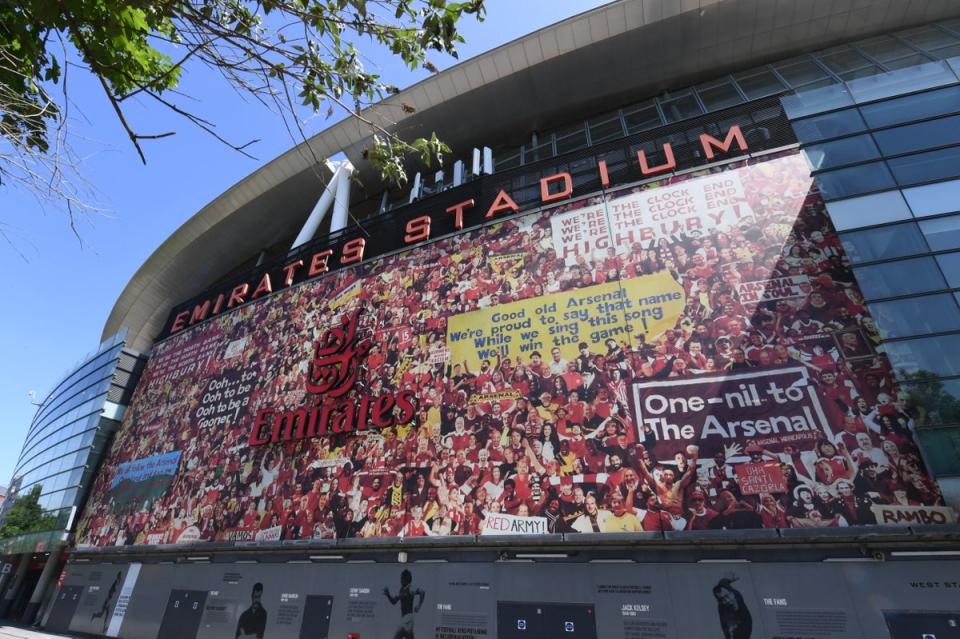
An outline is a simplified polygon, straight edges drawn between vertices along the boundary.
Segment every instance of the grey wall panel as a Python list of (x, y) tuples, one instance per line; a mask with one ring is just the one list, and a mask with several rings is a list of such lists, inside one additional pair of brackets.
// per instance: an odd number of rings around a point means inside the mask
[(75, 576), (71, 567), (64, 585), (82, 586), (83, 591), (68, 630), (98, 635), (105, 634), (122, 587), (124, 577), (130, 567), (125, 564), (101, 564), (87, 566)]
[[(847, 564), (843, 566), (843, 580), (861, 614), (861, 622), (865, 637), (886, 636), (887, 626), (883, 617), (883, 611), (946, 611), (958, 613), (953, 637), (960, 637), (960, 562), (954, 561), (935, 562), (888, 563), (876, 568), (873, 564)], [(943, 634), (935, 633), (936, 639), (943, 639)]]
[[(737, 639), (800, 636), (812, 639), (870, 639), (891, 637), (884, 615), (914, 611), (949, 613), (936, 620), (945, 628), (960, 629), (960, 561), (943, 562), (638, 564), (634, 563), (537, 563), (269, 564), (144, 565), (120, 631), (121, 638), (150, 639), (157, 637), (171, 601), (202, 602), (195, 636), (199, 639), (235, 639), (240, 618), (251, 606), (255, 584), (261, 584), (260, 603), (247, 617), (262, 619), (265, 639), (388, 639), (407, 629), (417, 639), (488, 639), (492, 637), (535, 639), (562, 636), (566, 639), (674, 639), (726, 635)], [(69, 569), (64, 587), (84, 589), (69, 629), (100, 634), (103, 627), (102, 609), (121, 565), (73, 565)], [(403, 570), (410, 570), (409, 592), (417, 604), (421, 590), (424, 602), (418, 611), (406, 615), (403, 600), (391, 605), (383, 589), (398, 597)], [(172, 635), (160, 639), (193, 639), (193, 627), (184, 621)]]
[(832, 639), (865, 639), (870, 636), (883, 637), (883, 634), (863, 635), (859, 622), (858, 606), (844, 582), (841, 566), (837, 564), (811, 564), (768, 565), (764, 564), (752, 565), (750, 571), (756, 593), (755, 618), (759, 617), (769, 636), (797, 636), (828, 637)]

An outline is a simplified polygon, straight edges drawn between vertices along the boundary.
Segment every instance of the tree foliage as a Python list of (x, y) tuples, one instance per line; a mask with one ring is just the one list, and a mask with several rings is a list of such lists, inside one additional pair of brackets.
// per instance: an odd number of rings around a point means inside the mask
[(28, 493), (17, 498), (12, 507), (8, 510), (0, 527), (0, 538), (5, 538), (42, 531), (52, 530), (55, 526), (56, 518), (50, 515), (45, 515), (42, 511), (39, 501), (41, 488), (38, 484)]
[(0, 145), (0, 177), (28, 182), (57, 171), (56, 163), (63, 149), (61, 133), (69, 98), (66, 92), (67, 69), (73, 59), (95, 76), (125, 133), (145, 163), (143, 141), (172, 135), (174, 131), (143, 131), (129, 120), (125, 106), (135, 96), (171, 111), (244, 154), (251, 142), (236, 144), (217, 133), (214, 121), (183, 107), (183, 96), (176, 91), (183, 72), (192, 65), (205, 65), (219, 72), (241, 95), (261, 101), (284, 118), (289, 131), (304, 140), (297, 113), (306, 109), (333, 114), (338, 106), (364, 121), (377, 136), (369, 154), (388, 180), (404, 181), (400, 157), (412, 152), (427, 162), (445, 149), (436, 138), (403, 141), (361, 113), (364, 108), (398, 91), (364, 66), (362, 50), (380, 48), (400, 57), (409, 68), (437, 71), (426, 55), (433, 50), (456, 56), (456, 45), (463, 40), (456, 26), (464, 16), (484, 17), (484, 0), (156, 0), (136, 0), (121, 3), (110, 0), (9, 0), (0, 3)]

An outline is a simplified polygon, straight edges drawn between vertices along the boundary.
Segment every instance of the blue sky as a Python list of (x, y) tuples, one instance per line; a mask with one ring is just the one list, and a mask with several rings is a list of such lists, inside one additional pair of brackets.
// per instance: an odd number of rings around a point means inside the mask
[[(0, 185), (0, 220), (15, 246), (0, 241), (3, 311), (0, 315), (0, 406), (7, 445), (0, 449), (0, 484), (7, 485), (35, 409), (27, 393), (33, 389), (40, 400), (79, 359), (96, 348), (109, 311), (131, 276), (164, 239), (208, 202), (293, 144), (278, 118), (257, 104), (244, 102), (229, 86), (209, 71), (196, 68), (184, 77), (180, 88), (195, 99), (186, 106), (217, 121), (217, 131), (234, 142), (260, 139), (250, 150), (258, 160), (247, 159), (185, 122), (144, 103), (131, 105), (128, 117), (141, 132), (178, 131), (174, 137), (144, 143), (148, 164), (142, 166), (95, 81), (73, 70), (70, 75), (72, 131), (84, 156), (80, 168), (106, 213), (94, 215), (78, 226), (85, 245), (81, 246), (70, 230), (63, 213), (40, 206), (30, 197)], [(488, 16), (482, 24), (467, 18), (461, 27), (467, 42), (459, 47), (461, 59), (471, 57), (549, 24), (605, 3), (600, 0), (487, 0)], [(425, 76), (425, 72), (411, 73), (389, 55), (373, 55), (367, 63), (395, 85), (405, 88)], [(308, 123), (308, 132), (320, 131), (330, 123), (319, 116)], [(436, 57), (431, 59), (443, 70), (455, 61)]]

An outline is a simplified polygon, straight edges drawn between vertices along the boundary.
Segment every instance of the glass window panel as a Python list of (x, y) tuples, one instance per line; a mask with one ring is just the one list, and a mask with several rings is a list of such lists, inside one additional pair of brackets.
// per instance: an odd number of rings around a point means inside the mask
[(904, 189), (903, 193), (915, 217), (921, 217), (954, 212), (960, 210), (960, 179)]
[(919, 439), (925, 453), (925, 457), (934, 475), (938, 477), (960, 475), (960, 428), (931, 428), (918, 431)]
[(886, 343), (884, 347), (897, 374), (901, 376), (908, 375), (914, 375), (921, 371), (941, 376), (951, 376), (960, 374), (960, 359), (956, 355), (960, 350), (960, 335), (952, 335), (924, 338)]
[(781, 100), (788, 117), (792, 119), (824, 112), (852, 105), (854, 102), (845, 85), (839, 84), (829, 84), (825, 86), (810, 85), (800, 88), (794, 95), (785, 95)]
[(724, 80), (722, 81), (713, 83), (697, 87), (697, 92), (704, 106), (708, 112), (718, 110), (739, 104), (745, 101), (737, 89), (730, 80)]
[(668, 123), (678, 121), (703, 114), (701, 108), (691, 91), (686, 91), (681, 94), (660, 100), (660, 105)]
[(960, 252), (955, 253), (950, 253), (939, 255), (935, 258), (941, 269), (949, 287), (954, 288), (960, 288)]
[[(905, 94), (954, 83), (956, 82), (956, 75), (943, 62), (929, 62), (924, 64), (911, 66), (866, 78), (853, 79), (847, 77), (849, 90), (856, 100), (861, 103)], [(920, 119), (915, 117), (911, 119)]]
[(37, 440), (37, 436), (47, 434), (79, 416), (92, 413), (101, 410), (110, 382), (109, 377), (92, 386), (80, 396), (75, 398), (59, 407), (44, 418), (43, 423), (33, 431), (27, 439), (28, 442)]
[(883, 162), (875, 162), (859, 166), (831, 171), (817, 175), (817, 182), (824, 196), (829, 199), (833, 199), (862, 194), (867, 192), (884, 190), (892, 188), (895, 184), (889, 170)]
[(960, 329), (960, 312), (952, 295), (941, 294), (868, 304), (880, 335), (884, 339), (943, 332)]
[[(34, 425), (31, 431), (31, 436), (42, 431), (49, 424), (55, 420), (62, 420), (65, 414), (87, 402), (91, 406), (90, 399), (96, 395), (100, 395), (106, 390), (110, 383), (110, 376), (101, 379), (93, 378), (84, 381), (84, 385), (73, 388), (69, 392), (58, 397), (55, 404), (51, 404), (50, 410), (42, 417), (34, 421)], [(94, 409), (90, 408), (87, 412)]]
[(519, 167), (521, 164), (520, 158), (521, 156), (519, 150), (510, 152), (506, 152), (499, 154), (495, 157), (495, 168), (497, 171)]
[(954, 86), (863, 106), (860, 110), (868, 125), (873, 128), (883, 127), (910, 121), (923, 119), (954, 112), (960, 111), (960, 86)]
[(93, 451), (88, 447), (84, 447), (77, 451), (74, 455), (73, 461), (72, 463), (73, 467), (84, 466), (88, 462), (91, 455)]
[(780, 63), (775, 65), (776, 70), (791, 87), (799, 87), (829, 76), (822, 68), (810, 59), (802, 59), (797, 61)]
[(596, 144), (605, 141), (619, 138), (624, 136), (623, 126), (618, 113), (605, 115), (603, 118), (595, 118), (588, 121), (591, 143)]
[(635, 109), (625, 110), (623, 114), (628, 134), (631, 134), (656, 128), (663, 124), (659, 112), (654, 104), (648, 103)]
[(889, 70), (896, 70), (920, 65), (929, 62), (930, 58), (924, 54), (916, 53), (894, 60), (886, 62), (885, 65)]
[[(839, 81), (831, 76), (803, 86), (796, 89), (797, 93), (804, 92), (808, 92), (817, 89), (829, 87), (833, 87), (832, 93), (828, 93), (827, 95), (841, 96), (849, 94), (841, 83), (838, 87)], [(829, 108), (836, 108), (852, 103), (852, 99), (835, 97), (835, 103)], [(821, 111), (826, 109), (822, 107)]]
[(944, 60), (960, 56), (960, 44), (956, 44), (945, 47), (942, 47), (932, 51), (929, 53), (935, 58)]
[(920, 221), (919, 225), (931, 249), (935, 251), (960, 248), (960, 216), (950, 216), (948, 217)]
[(92, 429), (83, 433), (80, 440), (80, 445), (85, 446), (89, 445), (93, 440), (96, 435), (96, 429)]
[(118, 346), (93, 358), (58, 384), (56, 388), (52, 391), (44, 402), (44, 408), (40, 411), (41, 415), (49, 406), (58, 402), (60, 397), (64, 395), (69, 395), (69, 388), (75, 384), (83, 382), (86, 377), (96, 372), (111, 375), (122, 346)]
[(817, 170), (879, 158), (879, 153), (870, 135), (865, 134), (821, 144), (805, 147), (804, 151), (813, 169)]
[(887, 160), (889, 167), (899, 184), (903, 185), (960, 176), (960, 146)]
[(915, 54), (914, 50), (890, 36), (881, 36), (856, 43), (856, 46), (869, 56), (883, 63)]
[(558, 133), (555, 139), (557, 155), (585, 148), (587, 147), (587, 135), (582, 125), (576, 130), (564, 133)]
[(64, 505), (73, 505), (77, 499), (78, 491), (76, 488), (72, 488), (69, 490), (65, 491), (63, 501)]
[(855, 269), (855, 276), (866, 299), (875, 299), (938, 290), (946, 288), (946, 284), (932, 257), (923, 257), (914, 259), (902, 260)]
[(524, 163), (528, 163), (551, 158), (554, 154), (552, 141), (546, 141), (548, 142), (526, 145), (524, 147)]
[(923, 236), (915, 223), (911, 222), (857, 232), (845, 233), (840, 236), (847, 256), (852, 263), (858, 263), (900, 257), (927, 252), (928, 248)]
[(933, 26), (920, 28), (907, 32), (901, 32), (896, 35), (923, 50), (929, 50), (952, 44), (957, 43), (957, 38)]
[(39, 435), (31, 440), (28, 445), (24, 445), (24, 453), (25, 457), (35, 455), (36, 453), (52, 446), (59, 440), (66, 438), (71, 430), (73, 430), (75, 424), (83, 424), (94, 425), (98, 423), (100, 418), (100, 408), (98, 407), (94, 412), (87, 414), (78, 416), (76, 421), (72, 421), (72, 415), (69, 421), (66, 416), (62, 421), (58, 421), (48, 427)]
[(845, 72), (839, 74), (840, 78), (848, 82), (877, 75), (883, 73), (883, 71), (880, 67), (873, 65)]
[(784, 87), (782, 83), (773, 72), (767, 69), (764, 69), (759, 71), (742, 73), (735, 76), (735, 79), (740, 88), (750, 101), (762, 97), (776, 93), (784, 89)]
[(821, 62), (825, 64), (830, 70), (838, 74), (867, 66), (871, 63), (861, 54), (855, 50), (850, 48), (845, 49), (831, 54), (818, 56)]
[(915, 423), (921, 429), (926, 426), (940, 424), (960, 424), (960, 379), (946, 380), (939, 380), (928, 377), (919, 377), (917, 382), (904, 386), (904, 390), (908, 393), (914, 405), (924, 409), (915, 411)]
[(831, 202), (826, 205), (835, 228), (840, 231), (861, 227), (875, 225), (907, 219), (911, 218), (911, 213), (904, 200), (899, 190), (895, 190), (860, 197)]
[(866, 128), (862, 118), (856, 109), (848, 109), (795, 121), (791, 123), (798, 138), (802, 142), (812, 142), (862, 131)]
[(960, 144), (960, 116), (953, 116), (874, 132), (874, 139), (884, 155), (894, 155), (943, 146), (950, 144)]

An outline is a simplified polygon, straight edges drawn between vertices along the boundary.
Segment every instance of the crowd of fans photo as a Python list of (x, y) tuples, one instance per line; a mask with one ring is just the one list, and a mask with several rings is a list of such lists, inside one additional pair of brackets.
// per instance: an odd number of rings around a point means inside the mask
[[(676, 233), (564, 262), (551, 240), (551, 211), (511, 219), (314, 280), (224, 315), (158, 345), (84, 515), (78, 543), (100, 545), (256, 538), (268, 530), (279, 539), (479, 535), (491, 514), (544, 517), (551, 533), (576, 533), (855, 526), (876, 523), (874, 505), (942, 506), (940, 490), (927, 474), (912, 431), (926, 413), (897, 382), (804, 161), (797, 155), (737, 169), (753, 214), (734, 225), (701, 233)], [(551, 345), (530, 354), (504, 353), (473, 365), (449, 358), (446, 319), (471, 310), (667, 271), (685, 290), (685, 307), (673, 327), (659, 334), (578, 341), (576, 357)], [(669, 451), (635, 421), (630, 390), (633, 383), (802, 366), (815, 386), (827, 422), (820, 437), (791, 445), (716, 438)], [(255, 413), (261, 406), (294, 409), (314, 400), (304, 385), (315, 343), (344, 316), (358, 312), (362, 332), (371, 342), (360, 380), (348, 398), (412, 389), (417, 402), (413, 420), (393, 427), (256, 447), (247, 444)], [(120, 464), (181, 450), (179, 469), (161, 495), (122, 500), (111, 499), (110, 480)], [(210, 381), (250, 373), (251, 387), (229, 418), (211, 423), (196, 416)], [(746, 463), (777, 465), (783, 477), (778, 490), (747, 495), (738, 483), (737, 466)], [(800, 296), (747, 302), (738, 294), (741, 284), (791, 276), (803, 286)], [(162, 361), (185, 350), (205, 355), (175, 375), (163, 374)], [(563, 207), (567, 211), (604, 202), (596, 198)]]

